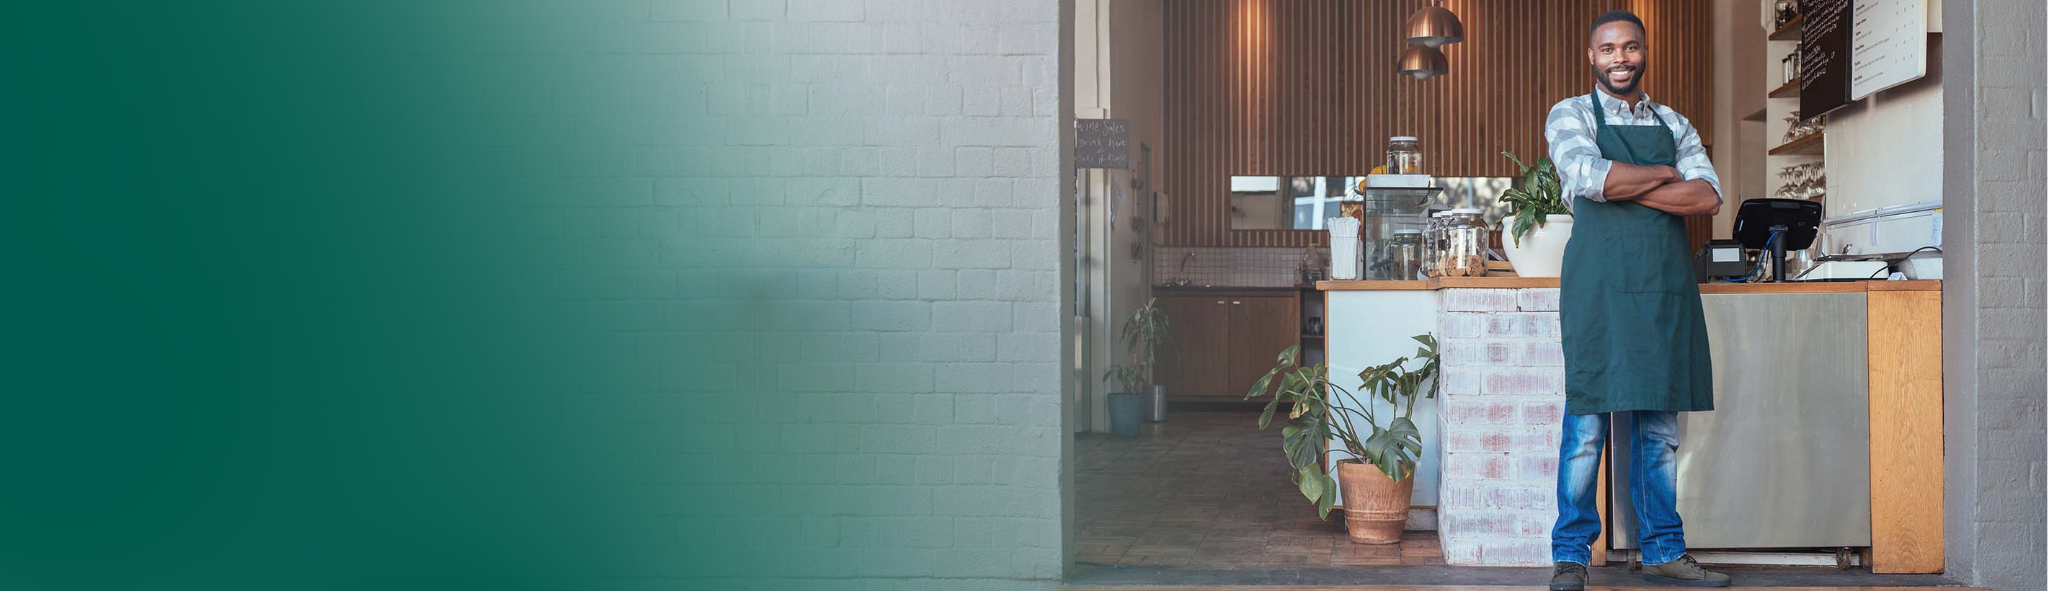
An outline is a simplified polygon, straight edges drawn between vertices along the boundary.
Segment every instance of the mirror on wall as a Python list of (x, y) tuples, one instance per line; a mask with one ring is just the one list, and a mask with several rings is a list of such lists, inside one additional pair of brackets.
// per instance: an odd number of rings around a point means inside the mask
[[(1361, 176), (1231, 176), (1230, 180), (1229, 223), (1232, 230), (1324, 230), (1326, 218), (1340, 216), (1343, 202), (1362, 200), (1351, 189), (1365, 178)], [(1515, 184), (1511, 177), (1439, 177), (1433, 180), (1442, 190), (1429, 205), (1429, 209), (1480, 208), (1489, 222), (1494, 222), (1507, 214), (1507, 208), (1499, 202), (1500, 194)]]
[(1502, 218), (1509, 214), (1509, 207), (1500, 201), (1501, 193), (1515, 186), (1516, 179), (1511, 177), (1439, 177), (1435, 179), (1436, 186), (1444, 189), (1431, 205), (1431, 209), (1471, 208), (1481, 210), (1487, 223), (1496, 223)]
[(1229, 217), (1231, 229), (1250, 230), (1293, 229), (1300, 230), (1323, 230), (1325, 218), (1339, 216), (1339, 203), (1346, 200), (1352, 186), (1363, 177), (1331, 176), (1231, 176), (1230, 181)]

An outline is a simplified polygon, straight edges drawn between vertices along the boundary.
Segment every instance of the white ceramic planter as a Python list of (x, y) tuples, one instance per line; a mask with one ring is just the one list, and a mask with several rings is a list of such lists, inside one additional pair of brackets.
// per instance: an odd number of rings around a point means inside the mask
[(1532, 228), (1521, 237), (1519, 246), (1513, 236), (1503, 236), (1505, 254), (1513, 266), (1517, 277), (1559, 277), (1565, 250), (1571, 234), (1573, 218), (1563, 215), (1551, 214), (1544, 225)]

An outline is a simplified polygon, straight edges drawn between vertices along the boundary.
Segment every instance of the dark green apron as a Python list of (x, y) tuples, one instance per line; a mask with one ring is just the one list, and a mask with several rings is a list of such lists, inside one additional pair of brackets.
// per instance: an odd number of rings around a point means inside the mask
[[(1561, 269), (1560, 317), (1567, 378), (1567, 413), (1586, 414), (1635, 410), (1670, 411), (1708, 411), (1713, 409), (1711, 362), (1703, 312), (1682, 218), (1631, 202), (1604, 202), (1581, 199), (1574, 203), (1574, 224)], [(1677, 142), (1659, 114), (1659, 125), (1605, 125), (1606, 115), (1595, 95), (1588, 95), (1595, 112), (1597, 144), (1607, 160), (1638, 165), (1671, 165), (1676, 162)]]

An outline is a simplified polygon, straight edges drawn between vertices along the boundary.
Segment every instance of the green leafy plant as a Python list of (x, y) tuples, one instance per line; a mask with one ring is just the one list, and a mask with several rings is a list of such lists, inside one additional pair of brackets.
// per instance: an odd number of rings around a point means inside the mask
[(1515, 163), (1521, 172), (1522, 180), (1521, 186), (1505, 190), (1499, 200), (1515, 208), (1510, 233), (1518, 246), (1521, 237), (1533, 228), (1540, 227), (1546, 223), (1548, 215), (1572, 215), (1563, 199), (1561, 183), (1553, 163), (1547, 156), (1539, 158), (1534, 166), (1526, 165), (1514, 153), (1505, 151), (1501, 153)]
[(1125, 341), (1127, 353), (1133, 360), (1140, 359), (1141, 352), (1145, 370), (1143, 376), (1147, 382), (1151, 382), (1150, 370), (1157, 367), (1157, 353), (1170, 339), (1169, 326), (1171, 317), (1158, 307), (1156, 298), (1150, 298), (1144, 306), (1134, 310), (1128, 315), (1121, 329), (1121, 338)]
[[(1282, 433), (1282, 446), (1292, 470), (1291, 478), (1306, 498), (1317, 505), (1319, 517), (1325, 518), (1333, 506), (1338, 484), (1321, 463), (1333, 450), (1328, 446), (1334, 437), (1352, 458), (1339, 461), (1364, 461), (1396, 481), (1411, 475), (1422, 446), (1419, 429), (1411, 419), (1418, 398), (1435, 398), (1439, 389), (1433, 379), (1438, 372), (1437, 343), (1430, 333), (1412, 337), (1421, 344), (1412, 360), (1421, 362), (1420, 368), (1409, 370), (1410, 356), (1360, 371), (1356, 393), (1329, 381), (1327, 364), (1298, 365), (1299, 346), (1289, 347), (1278, 356), (1275, 367), (1255, 383), (1246, 400), (1272, 394), (1259, 418), (1259, 428), (1267, 429), (1282, 402), (1292, 406)], [(1385, 423), (1374, 407), (1385, 402)]]
[(1169, 332), (1170, 316), (1158, 308), (1156, 298), (1152, 298), (1142, 307), (1133, 310), (1127, 317), (1120, 331), (1120, 337), (1125, 343), (1128, 363), (1113, 365), (1105, 372), (1103, 380), (1116, 379), (1123, 388), (1122, 392), (1141, 393), (1145, 385), (1152, 382), (1151, 370), (1157, 366), (1157, 351), (1170, 339)]
[(1141, 363), (1112, 365), (1104, 374), (1104, 380), (1115, 379), (1120, 385), (1121, 389), (1117, 390), (1118, 393), (1141, 393), (1146, 382), (1144, 375), (1150, 368)]

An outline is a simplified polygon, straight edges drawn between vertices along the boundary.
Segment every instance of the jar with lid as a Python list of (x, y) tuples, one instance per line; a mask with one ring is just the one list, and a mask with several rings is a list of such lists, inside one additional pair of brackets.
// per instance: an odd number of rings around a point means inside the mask
[(1386, 174), (1422, 174), (1422, 155), (1417, 138), (1412, 136), (1395, 136), (1390, 138), (1386, 153)]
[(1424, 256), (1422, 229), (1398, 229), (1389, 243), (1389, 253), (1391, 260), (1389, 267), (1392, 280), (1413, 280), (1420, 279)]
[(1445, 214), (1440, 223), (1441, 249), (1433, 263), (1439, 271), (1434, 276), (1443, 277), (1479, 277), (1485, 275), (1485, 265), (1488, 228), (1480, 210), (1474, 209), (1453, 209)]

